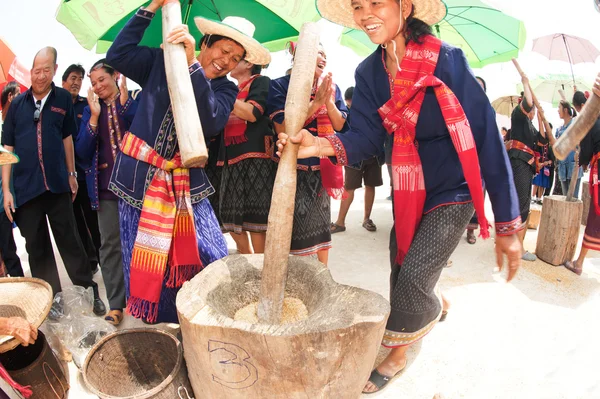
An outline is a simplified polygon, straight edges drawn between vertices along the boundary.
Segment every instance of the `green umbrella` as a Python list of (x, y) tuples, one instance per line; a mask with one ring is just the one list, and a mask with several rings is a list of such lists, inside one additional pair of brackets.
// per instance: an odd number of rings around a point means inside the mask
[[(489, 64), (508, 61), (518, 55), (518, 51), (523, 48), (526, 35), (523, 23), (477, 0), (444, 0), (448, 11), (444, 20), (432, 27), (434, 34), (446, 42), (461, 48), (464, 51), (471, 68), (480, 68)], [(351, 48), (360, 55), (365, 56), (373, 52), (376, 47), (369, 39), (364, 32), (346, 28), (342, 34), (341, 43)]]
[(445, 0), (448, 12), (444, 20), (433, 27), (434, 33), (443, 40), (460, 48), (465, 52), (468, 62), (472, 68), (480, 68), (489, 64), (510, 61), (513, 57), (517, 57), (519, 51), (524, 47), (526, 35), (524, 24), (520, 21), (478, 0)]
[[(293, 5), (277, 0), (180, 0), (182, 7), (182, 20), (189, 25), (191, 34), (196, 38), (201, 35), (193, 22), (193, 17), (200, 16), (215, 20), (222, 20), (228, 16), (238, 16), (246, 18), (257, 27), (253, 37), (272, 51), (282, 50), (289, 40), (296, 39), (303, 22), (317, 21), (319, 17), (312, 1), (295, 1)], [(55, 18), (71, 31), (79, 43), (85, 48), (90, 50), (96, 46), (96, 53), (105, 53), (112, 43), (121, 29), (136, 11), (140, 7), (149, 4), (149, 0), (62, 0)], [(162, 17), (159, 11), (147, 30), (141, 42), (142, 45), (157, 47), (162, 43)]]

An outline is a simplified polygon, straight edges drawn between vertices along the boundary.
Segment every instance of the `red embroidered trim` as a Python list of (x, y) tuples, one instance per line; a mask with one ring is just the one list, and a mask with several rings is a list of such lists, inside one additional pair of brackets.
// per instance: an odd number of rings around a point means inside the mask
[(495, 222), (496, 236), (506, 236), (511, 235), (516, 233), (524, 228), (524, 224), (523, 224), (520, 215), (512, 221), (508, 222)]
[(232, 165), (246, 159), (256, 158), (263, 159), (271, 159), (271, 155), (265, 153), (255, 152), (250, 152), (245, 154), (244, 154), (235, 158), (228, 160), (228, 165)]
[(44, 164), (43, 160), (42, 143), (42, 115), (40, 112), (40, 118), (37, 125), (37, 138), (38, 154), (38, 158), (43, 177), (44, 185), (46, 189), (46, 190), (50, 191), (49, 187), (48, 186), (46, 177)]
[(66, 110), (57, 107), (51, 106), (51, 111), (54, 112), (58, 113), (64, 116), (66, 115)]
[(264, 113), (264, 109), (260, 104), (253, 100), (250, 100), (246, 103), (253, 105), (260, 113), (262, 116)]
[(284, 112), (283, 110), (279, 110), (277, 111), (276, 111), (270, 114), (269, 118), (270, 118), (272, 121), (274, 117), (281, 113), (285, 113)]
[(344, 146), (335, 133), (334, 135), (330, 135), (323, 137), (330, 142), (335, 152), (335, 156), (337, 160), (338, 165), (343, 166), (348, 165), (348, 161), (346, 151)]

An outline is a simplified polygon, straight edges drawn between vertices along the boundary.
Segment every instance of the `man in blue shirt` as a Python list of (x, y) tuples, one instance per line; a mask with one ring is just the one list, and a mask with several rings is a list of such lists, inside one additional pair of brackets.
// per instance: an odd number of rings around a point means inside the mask
[(4, 196), (4, 209), (10, 220), (14, 218), (25, 239), (32, 276), (48, 281), (55, 294), (62, 291), (47, 224), (49, 219), (55, 240), (69, 276), (73, 284), (85, 287), (93, 287), (94, 295), (93, 312), (98, 315), (104, 315), (107, 309), (99, 297), (97, 284), (93, 281), (88, 259), (80, 239), (76, 233), (72, 202), (78, 190), (72, 135), (76, 130), (76, 125), (71, 95), (65, 90), (57, 87), (52, 83), (57, 67), (56, 62), (57, 54), (54, 48), (46, 47), (36, 54), (31, 72), (32, 87), (13, 101), (3, 125), (2, 142), (6, 149), (19, 155), (20, 162), (14, 165), (13, 179), (15, 196), (10, 191), (12, 165), (2, 166), (2, 188)]
[[(77, 195), (73, 204), (78, 233), (83, 244), (90, 262), (90, 266), (93, 274), (98, 270), (99, 256), (99, 249), (101, 244), (97, 213), (92, 209), (87, 192), (86, 176), (84, 171), (76, 157), (77, 182), (79, 187)], [(77, 130), (72, 138), (74, 143), (80, 126), (84, 108), (88, 105), (86, 98), (79, 95), (83, 79), (85, 75), (85, 70), (80, 64), (71, 64), (65, 71), (62, 76), (62, 87), (70, 93), (72, 97), (74, 112), (76, 119)]]

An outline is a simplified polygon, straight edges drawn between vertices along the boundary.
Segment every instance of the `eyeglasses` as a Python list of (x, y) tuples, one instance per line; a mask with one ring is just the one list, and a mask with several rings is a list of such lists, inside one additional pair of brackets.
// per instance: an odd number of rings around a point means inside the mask
[(41, 102), (39, 99), (36, 103), (36, 110), (34, 111), (34, 115), (33, 117), (34, 123), (38, 123), (40, 118), (41, 110)]

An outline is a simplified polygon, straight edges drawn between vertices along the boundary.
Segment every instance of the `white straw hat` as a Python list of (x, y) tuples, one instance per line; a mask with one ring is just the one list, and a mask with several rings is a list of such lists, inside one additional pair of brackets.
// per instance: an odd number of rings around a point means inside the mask
[[(332, 22), (354, 29), (362, 30), (355, 22), (353, 16), (353, 10), (351, 4), (351, 0), (316, 0), (318, 11), (322, 17)], [(440, 0), (411, 0), (415, 11), (414, 17), (431, 26), (443, 20), (447, 12), (446, 5)]]
[(242, 45), (246, 52), (245, 60), (250, 63), (263, 66), (271, 63), (271, 56), (269, 51), (256, 40), (253, 38), (255, 27), (251, 22), (244, 18), (232, 16), (228, 16), (221, 22), (199, 17), (194, 18), (196, 24), (200, 32), (204, 35), (218, 35), (230, 38)]

